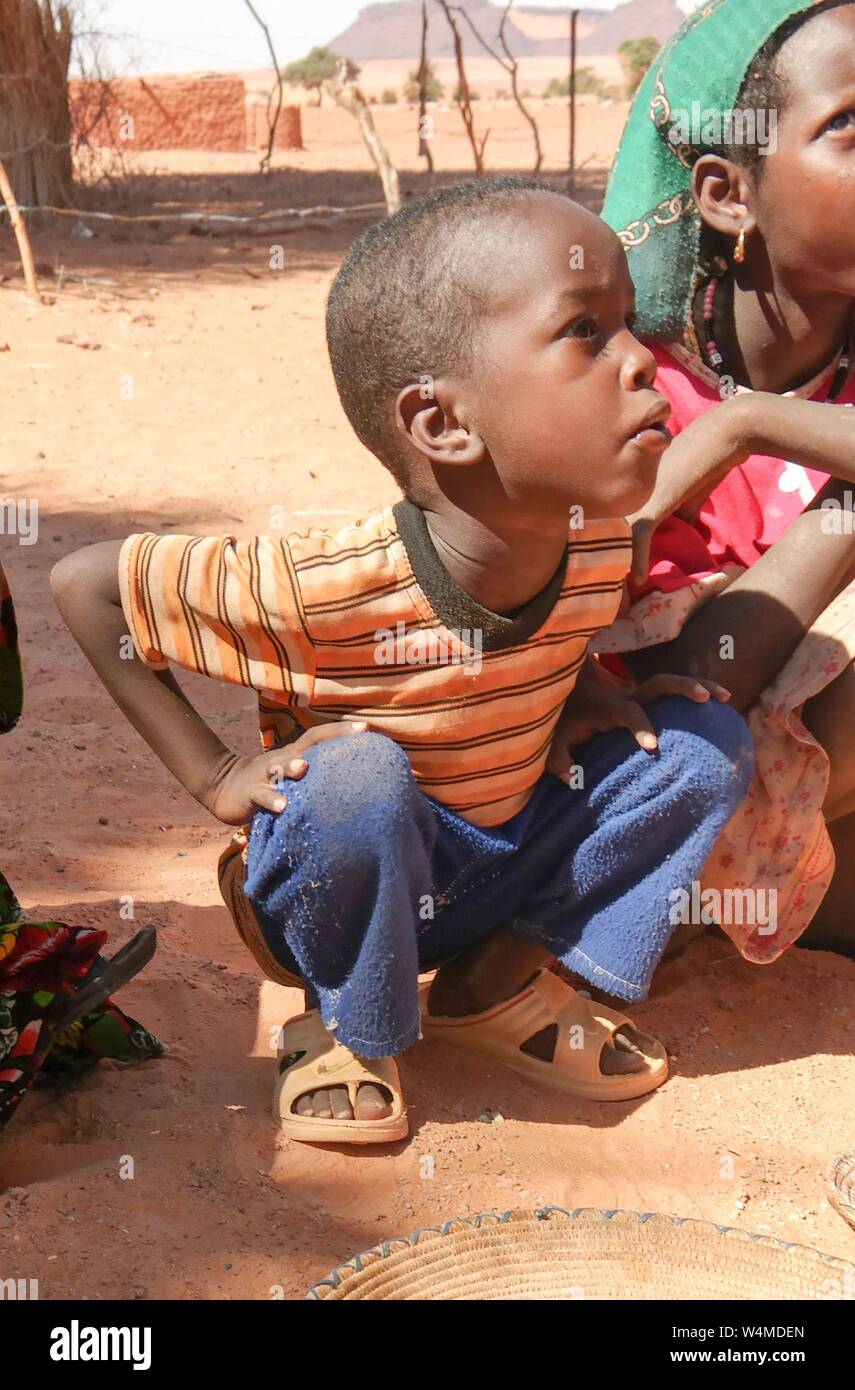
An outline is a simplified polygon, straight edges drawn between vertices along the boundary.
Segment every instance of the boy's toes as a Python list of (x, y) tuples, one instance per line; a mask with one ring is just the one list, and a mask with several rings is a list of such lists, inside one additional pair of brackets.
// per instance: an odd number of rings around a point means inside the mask
[(641, 1033), (630, 1025), (625, 1025), (614, 1034), (614, 1045), (605, 1047), (601, 1055), (601, 1071), (607, 1075), (619, 1075), (637, 1073), (645, 1069), (648, 1064), (648, 1056), (656, 1053), (652, 1051), (645, 1053), (645, 1049), (655, 1049), (655, 1040)]
[(356, 1106), (356, 1119), (366, 1121), (379, 1120), (392, 1114), (392, 1107), (384, 1091), (375, 1085), (366, 1083), (361, 1085), (358, 1092)]
[(337, 1087), (330, 1090), (329, 1094), (334, 1118), (349, 1120), (354, 1118), (348, 1092), (346, 1087)]
[(337, 1087), (308, 1093), (298, 1098), (294, 1105), (294, 1112), (298, 1115), (309, 1118), (322, 1119), (351, 1120), (355, 1118), (367, 1121), (383, 1119), (392, 1113), (392, 1107), (386, 1094), (382, 1089), (372, 1084), (362, 1084), (359, 1089), (355, 1117), (351, 1105), (347, 1087)]
[(312, 1111), (315, 1118), (324, 1119), (328, 1119), (332, 1118), (333, 1112), (330, 1097), (330, 1092), (325, 1089), (321, 1089), (312, 1093)]

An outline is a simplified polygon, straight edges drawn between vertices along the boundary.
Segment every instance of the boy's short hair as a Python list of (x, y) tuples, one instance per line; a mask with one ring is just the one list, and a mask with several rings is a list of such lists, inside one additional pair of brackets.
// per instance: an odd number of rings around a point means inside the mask
[(441, 188), (413, 201), (399, 212), (367, 229), (352, 245), (330, 289), (326, 321), (328, 348), (341, 403), (358, 437), (390, 471), (406, 493), (408, 486), (406, 459), (393, 414), (393, 403), (400, 389), (425, 377), (465, 373), (470, 367), (474, 328), (483, 302), (484, 273), (498, 214), (511, 212), (520, 201), (538, 193), (562, 194), (560, 189), (533, 177), (502, 175)]

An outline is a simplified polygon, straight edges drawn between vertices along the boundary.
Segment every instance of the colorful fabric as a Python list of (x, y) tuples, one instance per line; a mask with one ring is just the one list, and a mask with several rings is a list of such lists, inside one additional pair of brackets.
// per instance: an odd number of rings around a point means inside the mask
[[(686, 130), (693, 111), (725, 113), (734, 109), (751, 60), (785, 20), (812, 7), (810, 0), (702, 0), (664, 47), (646, 75), (636, 96), (611, 175), (602, 216), (617, 232), (626, 249), (637, 295), (638, 327), (644, 335), (662, 341), (681, 339), (686, 327), (697, 279), (702, 225), (691, 191), (692, 166), (699, 155), (716, 147), (704, 143), (704, 122), (700, 119), (698, 131)], [(671, 131), (692, 135), (693, 143), (668, 138)]]
[(331, 720), (363, 718), (406, 750), (420, 790), (479, 826), (503, 824), (523, 808), (543, 772), (555, 725), (583, 662), (589, 638), (617, 615), (630, 558), (629, 530), (624, 520), (594, 521), (570, 531), (567, 557), (549, 585), (511, 619), (481, 608), (451, 580), (435, 554), (421, 511), (406, 501), (334, 535), (320, 530), (286, 540), (263, 536), (242, 542), (230, 537), (132, 536), (121, 551), (120, 576), (125, 614), (140, 657), (153, 667), (172, 662), (215, 678), (256, 689), (264, 747), (285, 743), (297, 730)]
[[(657, 528), (651, 548), (651, 567), (647, 583), (632, 592), (637, 596), (654, 589), (669, 592), (735, 565), (748, 569), (776, 542), (829, 479), (825, 473), (764, 455), (752, 455), (741, 465), (732, 469), (702, 505), (696, 519), (689, 521), (676, 514)], [(668, 397), (673, 410), (668, 425), (675, 436), (701, 415), (720, 403), (717, 377), (679, 346), (657, 347), (653, 348), (658, 364), (656, 387)], [(812, 381), (786, 395), (825, 402), (837, 365), (837, 359)], [(855, 380), (852, 376), (832, 408), (855, 405)], [(667, 453), (661, 466), (666, 471), (669, 462)]]
[(163, 1054), (163, 1044), (109, 1000), (63, 1029), (62, 1020), (77, 989), (96, 978), (105, 964), (98, 955), (107, 938), (106, 933), (86, 928), (71, 928), (56, 922), (27, 923), (8, 881), (0, 873), (0, 1129), (36, 1078), (57, 1082), (69, 1078), (106, 1056), (129, 1064)]
[[(820, 906), (834, 874), (835, 855), (822, 813), (831, 771), (828, 755), (802, 722), (803, 703), (827, 687), (855, 658), (855, 582), (830, 603), (773, 682), (746, 715), (755, 748), (755, 775), (746, 798), (722, 832), (700, 878), (702, 890), (715, 890), (715, 902), (727, 902), (724, 892), (763, 887), (775, 911), (774, 927), (746, 919), (720, 923), (746, 959), (759, 964), (771, 963), (801, 936)], [(599, 635), (591, 645), (600, 652), (627, 652), (673, 640), (698, 607), (723, 591), (742, 570), (734, 567), (668, 593), (649, 592), (605, 633)]]

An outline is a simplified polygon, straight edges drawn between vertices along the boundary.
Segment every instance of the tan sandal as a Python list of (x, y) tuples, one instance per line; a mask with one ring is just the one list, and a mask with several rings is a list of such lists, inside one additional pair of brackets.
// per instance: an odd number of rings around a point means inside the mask
[[(279, 1074), (274, 1092), (273, 1114), (280, 1122), (283, 1133), (291, 1139), (309, 1143), (364, 1144), (390, 1143), (407, 1137), (409, 1130), (396, 1063), (393, 1058), (363, 1059), (338, 1042), (324, 1026), (318, 1010), (314, 1009), (291, 1020), (282, 1027), (278, 1052)], [(325, 1119), (298, 1115), (293, 1108), (304, 1094), (334, 1087), (346, 1086), (354, 1113), (359, 1086), (367, 1083), (381, 1087), (391, 1097), (392, 1115), (377, 1120)], [(288, 1065), (282, 1065), (295, 1054), (302, 1054)]]
[[(647, 1065), (643, 1071), (611, 1076), (600, 1071), (601, 1053), (621, 1027), (633, 1026), (627, 1017), (580, 994), (548, 969), (541, 969), (520, 993), (482, 1013), (460, 1017), (436, 1017), (427, 1013), (428, 984), (422, 987), (422, 1036), (467, 1048), (500, 1062), (531, 1079), (584, 1099), (623, 1101), (643, 1096), (660, 1086), (668, 1076), (668, 1055), (661, 1042), (645, 1057)], [(552, 1060), (545, 1061), (521, 1051), (522, 1045), (549, 1026), (557, 1029)]]

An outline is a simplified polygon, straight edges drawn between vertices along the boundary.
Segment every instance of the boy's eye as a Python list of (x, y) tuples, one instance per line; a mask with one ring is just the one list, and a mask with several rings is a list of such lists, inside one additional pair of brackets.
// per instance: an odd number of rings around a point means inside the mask
[(840, 113), (829, 122), (826, 129), (832, 132), (840, 132), (849, 129), (855, 129), (855, 108)]
[(589, 316), (579, 319), (568, 325), (564, 332), (563, 336), (584, 341), (590, 340), (596, 336), (598, 329), (598, 325), (595, 318)]

